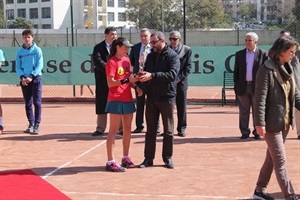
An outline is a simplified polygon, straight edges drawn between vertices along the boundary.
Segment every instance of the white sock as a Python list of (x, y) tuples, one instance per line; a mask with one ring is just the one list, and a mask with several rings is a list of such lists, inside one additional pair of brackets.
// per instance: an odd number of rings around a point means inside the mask
[(115, 162), (115, 160), (111, 160), (106, 162), (108, 163), (106, 164), (110, 164), (109, 165)]

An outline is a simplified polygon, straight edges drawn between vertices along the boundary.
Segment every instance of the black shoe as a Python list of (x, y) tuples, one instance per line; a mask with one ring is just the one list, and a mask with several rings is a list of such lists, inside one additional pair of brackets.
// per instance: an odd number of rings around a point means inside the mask
[(257, 130), (253, 130), (252, 134), (254, 135), (254, 139), (261, 139), (261, 136), (255, 131)]
[(183, 131), (179, 132), (178, 131), (178, 136), (183, 137), (187, 136), (185, 135), (187, 134)]
[(145, 158), (143, 162), (139, 165), (139, 168), (143, 168), (153, 166), (153, 160)]
[(254, 132), (253, 135), (254, 135), (254, 139), (261, 139), (261, 137), (258, 133)]
[(257, 192), (255, 189), (253, 196), (254, 199), (263, 200), (273, 200), (275, 199), (268, 194), (269, 193), (261, 192)]
[(171, 169), (175, 168), (174, 167), (174, 165), (171, 158), (170, 158), (166, 160), (165, 163), (165, 167)]
[(91, 136), (98, 136), (103, 135), (103, 132), (97, 130), (91, 134), (93, 135)]
[(141, 133), (143, 130), (143, 128), (137, 128), (133, 131), (131, 132), (133, 133)]
[(34, 129), (34, 125), (32, 124), (30, 124), (26, 130), (25, 129), (24, 133), (33, 133)]
[(249, 134), (241, 134), (243, 135), (239, 138), (241, 139), (245, 139), (249, 138)]
[(300, 136), (299, 134), (297, 138), (300, 140)]

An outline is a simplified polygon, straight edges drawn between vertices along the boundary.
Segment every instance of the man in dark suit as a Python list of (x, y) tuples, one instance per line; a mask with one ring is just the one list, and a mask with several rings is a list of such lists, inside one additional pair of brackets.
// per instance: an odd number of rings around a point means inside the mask
[[(133, 74), (137, 74), (141, 71), (142, 71), (144, 67), (144, 63), (146, 62), (147, 55), (151, 52), (150, 39), (150, 31), (148, 28), (144, 28), (140, 30), (140, 40), (142, 41), (134, 45), (131, 49), (129, 57), (132, 65), (133, 65)], [(140, 96), (139, 97), (136, 92), (136, 129), (131, 132), (136, 133), (140, 133), (143, 131), (144, 127), (144, 112), (146, 95), (144, 93)], [(143, 90), (145, 90), (145, 85), (140, 83), (141, 82), (136, 82), (136, 86), (137, 85)], [(158, 121), (157, 133), (161, 132), (160, 131), (160, 125)]]
[[(251, 132), (249, 126), (250, 109), (251, 107), (253, 113), (254, 100), (255, 79), (258, 68), (268, 59), (267, 52), (258, 48), (257, 45), (258, 40), (258, 36), (255, 32), (250, 32), (246, 34), (245, 40), (245, 44), (246, 48), (235, 53), (235, 57), (234, 74), (234, 89), (237, 96), (239, 108), (239, 127), (241, 134), (241, 139), (248, 139)], [(261, 138), (254, 128), (252, 132), (256, 140)], [(254, 117), (253, 118), (253, 124), (254, 122)], [(254, 115), (252, 112), (252, 117)]]
[[(131, 49), (129, 56), (131, 63), (133, 66), (133, 74), (138, 74), (139, 71), (143, 70), (144, 64), (146, 60), (147, 55), (149, 54), (151, 50), (150, 41), (150, 33), (149, 29), (145, 28), (144, 28), (140, 30), (140, 40), (142, 41), (134, 45)], [(136, 129), (132, 132), (135, 133), (139, 133), (143, 131), (144, 127), (144, 116), (145, 98), (145, 94), (143, 93), (144, 94), (140, 96), (136, 95), (136, 108), (137, 106), (136, 113)], [(143, 90), (144, 90), (144, 84), (138, 83), (140, 82), (136, 82), (137, 85)]]
[(177, 83), (177, 91), (176, 100), (177, 116), (178, 120), (177, 124), (177, 128), (178, 136), (185, 137), (186, 135), (185, 130), (187, 126), (186, 102), (187, 98), (188, 80), (188, 75), (190, 74), (191, 68), (191, 58), (192, 52), (191, 48), (185, 45), (181, 44), (181, 35), (179, 31), (173, 31), (169, 33), (169, 35), (170, 47), (177, 53), (180, 60), (180, 67), (179, 72), (176, 79)]
[(108, 88), (106, 76), (106, 69), (105, 71), (107, 60), (108, 62), (110, 47), (112, 43), (117, 37), (117, 32), (115, 28), (113, 27), (109, 27), (107, 28), (106, 28), (104, 33), (105, 37), (105, 39), (94, 47), (93, 54), (94, 73), (95, 77), (95, 99), (97, 119), (97, 124), (96, 131), (91, 135), (94, 136), (98, 136), (102, 135), (105, 131), (107, 123), (107, 113), (105, 112), (106, 102), (107, 104)]

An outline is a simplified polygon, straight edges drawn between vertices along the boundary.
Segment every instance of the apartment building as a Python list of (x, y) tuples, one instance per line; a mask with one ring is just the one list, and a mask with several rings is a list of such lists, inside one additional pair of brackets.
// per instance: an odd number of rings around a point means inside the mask
[(294, 5), (294, 0), (222, 0), (224, 9), (226, 13), (229, 13), (233, 18), (238, 19), (244, 19), (242, 18), (246, 17), (241, 15), (241, 8), (242, 4), (248, 4), (251, 12), (255, 12), (256, 13), (256, 17), (255, 17), (257, 22), (265, 22), (275, 24), (280, 24), (286, 22), (289, 17), (290, 17), (291, 11)]
[(126, 0), (4, 0), (4, 11), (7, 25), (18, 17), (25, 18), (33, 23), (35, 28), (44, 29), (63, 29), (71, 27), (71, 21), (73, 21), (73, 27), (76, 29), (97, 29), (109, 26), (122, 27), (128, 27), (131, 23), (126, 20)]

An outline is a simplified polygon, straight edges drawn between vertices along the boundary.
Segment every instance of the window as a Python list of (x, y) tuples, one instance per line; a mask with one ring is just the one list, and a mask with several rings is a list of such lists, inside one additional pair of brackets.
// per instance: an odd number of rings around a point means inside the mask
[(113, 12), (109, 12), (107, 13), (108, 17), (108, 24), (110, 22), (114, 22), (115, 21), (114, 17), (114, 13)]
[(114, 7), (114, 0), (107, 0), (107, 7)]
[(102, 0), (98, 0), (98, 7), (102, 7)]
[(7, 20), (14, 20), (14, 10), (12, 9), (8, 9), (10, 10), (6, 10), (6, 14)]
[(17, 0), (17, 3), (26, 3), (26, 0)]
[(33, 3), (38, 2), (38, 0), (29, 0), (29, 3)]
[(17, 12), (17, 16), (22, 18), (26, 18), (26, 9), (18, 9)]
[(121, 8), (125, 8), (126, 7), (125, 0), (118, 0), (118, 7)]
[(50, 2), (50, 0), (41, 0), (41, 2)]
[(38, 25), (36, 23), (35, 25), (34, 23), (33, 28), (38, 29)]
[(29, 11), (29, 18), (32, 19), (37, 19), (38, 17), (38, 8), (30, 8)]
[(84, 16), (83, 14), (84, 20), (85, 21), (86, 21), (88, 17), (88, 11), (84, 11)]
[(118, 13), (118, 21), (120, 21), (125, 22), (126, 20), (126, 13)]
[(102, 21), (102, 16), (100, 15), (98, 15), (98, 21)]
[(6, 4), (14, 4), (14, 0), (6, 0)]
[(51, 24), (42, 24), (42, 29), (51, 29)]
[(51, 11), (50, 7), (43, 7), (42, 10), (42, 18), (51, 18)]

